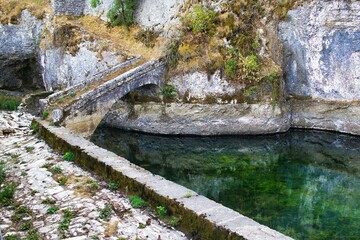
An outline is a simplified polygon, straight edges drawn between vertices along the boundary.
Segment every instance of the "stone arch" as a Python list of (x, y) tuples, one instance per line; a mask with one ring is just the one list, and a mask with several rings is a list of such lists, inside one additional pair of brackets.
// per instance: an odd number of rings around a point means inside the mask
[(164, 83), (164, 76), (165, 64), (157, 60), (154, 60), (131, 70), (105, 83), (83, 95), (79, 100), (65, 110), (65, 119), (63, 123), (66, 127), (85, 137), (91, 136), (103, 118), (116, 102), (132, 90), (148, 85), (155, 85), (162, 87)]

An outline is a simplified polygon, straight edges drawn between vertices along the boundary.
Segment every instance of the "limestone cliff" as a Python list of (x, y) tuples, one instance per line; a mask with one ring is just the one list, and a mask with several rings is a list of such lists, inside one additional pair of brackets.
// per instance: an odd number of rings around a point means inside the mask
[(42, 30), (42, 23), (33, 16), (26, 10), (21, 13), (19, 25), (0, 25), (0, 70), (1, 74), (0, 81), (0, 88), (13, 90), (18, 89), (24, 86), (27, 87), (39, 87), (43, 86), (40, 75), (40, 71), (38, 65), (37, 47), (40, 40), (40, 34)]
[(286, 21), (280, 23), (280, 36), (285, 48), (284, 57), (284, 68), (286, 79), (286, 88), (289, 94), (299, 96), (304, 96), (326, 100), (347, 101), (360, 101), (360, 1), (349, 1), (337, 0), (335, 1), (314, 1), (311, 3), (290, 11)]

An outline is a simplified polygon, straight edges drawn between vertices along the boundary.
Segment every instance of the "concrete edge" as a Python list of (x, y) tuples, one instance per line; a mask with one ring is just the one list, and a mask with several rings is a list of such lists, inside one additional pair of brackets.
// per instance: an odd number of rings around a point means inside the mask
[(50, 126), (47, 122), (35, 119), (32, 125), (35, 126), (38, 133), (52, 148), (63, 153), (69, 151), (73, 152), (75, 157), (75, 163), (88, 170), (93, 172), (106, 179), (111, 179), (119, 184), (123, 190), (125, 190), (130, 194), (137, 194), (155, 206), (161, 205), (167, 208), (169, 212), (181, 218), (179, 229), (183, 231), (190, 236), (197, 239), (249, 239), (253, 240), (258, 239), (292, 239), (284, 235), (230, 209), (203, 196), (199, 195), (193, 191), (161, 177), (131, 163), (127, 160), (109, 151), (99, 147), (87, 140), (77, 135), (72, 133), (67, 128)]

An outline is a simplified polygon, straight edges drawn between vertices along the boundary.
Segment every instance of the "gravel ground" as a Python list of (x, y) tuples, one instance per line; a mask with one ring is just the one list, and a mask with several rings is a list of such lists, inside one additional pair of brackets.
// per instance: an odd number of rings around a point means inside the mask
[[(83, 170), (71, 162), (63, 160), (61, 156), (52, 150), (44, 141), (37, 138), (29, 127), (32, 116), (25, 113), (0, 111), (0, 159), (5, 167), (7, 173), (5, 182), (13, 182), (16, 187), (14, 198), (8, 204), (0, 201), (0, 228), (4, 239), (115, 239), (188, 239), (185, 235), (159, 220), (150, 209), (136, 209), (132, 207), (127, 196), (116, 190), (112, 190), (117, 186), (111, 186), (107, 183), (97, 179), (90, 173)], [(4, 182), (1, 187), (2, 193), (6, 187)]]

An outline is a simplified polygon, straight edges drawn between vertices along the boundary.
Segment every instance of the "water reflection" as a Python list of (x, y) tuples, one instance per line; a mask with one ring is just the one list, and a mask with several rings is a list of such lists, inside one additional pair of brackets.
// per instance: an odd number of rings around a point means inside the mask
[(118, 154), (154, 173), (161, 175), (225, 205), (266, 225), (298, 239), (357, 239), (360, 234), (360, 181), (358, 173), (360, 172), (360, 142), (358, 137), (324, 132), (294, 130), (285, 134), (265, 136), (209, 137), (173, 137), (148, 135), (107, 128), (98, 128), (92, 139), (93, 142)]

